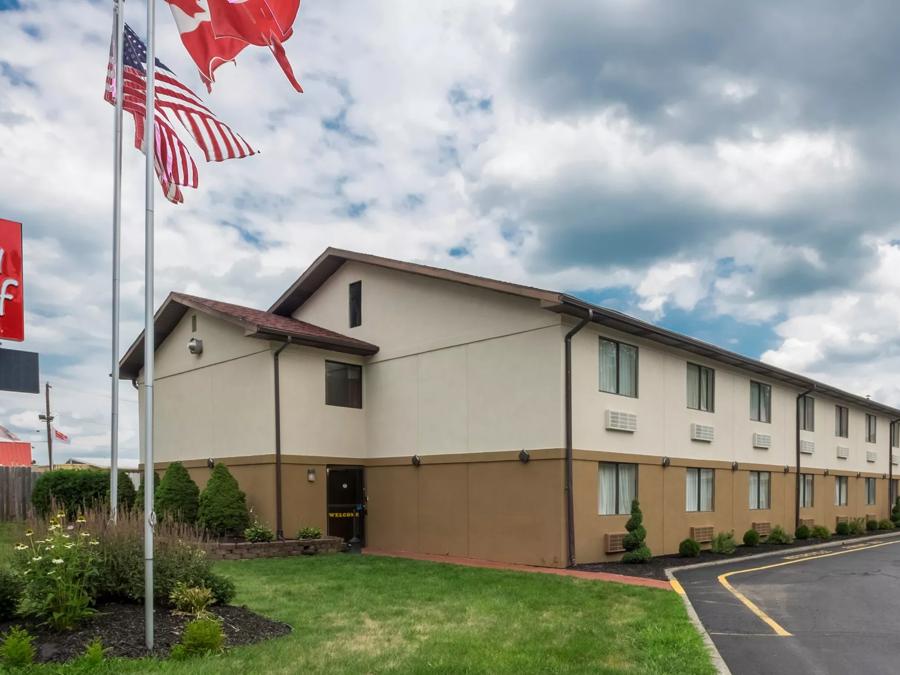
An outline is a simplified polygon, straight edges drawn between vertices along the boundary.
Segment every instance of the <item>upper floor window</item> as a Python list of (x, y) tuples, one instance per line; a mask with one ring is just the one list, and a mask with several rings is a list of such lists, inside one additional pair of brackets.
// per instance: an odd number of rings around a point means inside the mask
[(770, 508), (770, 490), (771, 476), (770, 472), (764, 471), (749, 471), (749, 508), (752, 510), (765, 510)]
[(686, 512), (710, 512), (714, 510), (714, 483), (715, 469), (687, 468), (686, 473)]
[(362, 367), (357, 365), (330, 361), (326, 361), (326, 405), (339, 406), (354, 408), (362, 408)]
[(632, 501), (637, 498), (637, 465), (628, 463), (601, 462), (599, 466), (599, 515), (622, 515), (630, 513)]
[(711, 368), (687, 362), (687, 406), (692, 409), (710, 412), (714, 412), (715, 392), (715, 371)]
[(839, 437), (848, 438), (849, 436), (849, 410), (846, 406), (835, 405), (835, 435)]
[(349, 284), (349, 324), (350, 328), (356, 327), (361, 325), (362, 317), (361, 286), (361, 281), (357, 281)]
[(870, 414), (866, 414), (866, 441), (870, 443), (876, 443), (877, 423), (877, 416)]
[(799, 402), (800, 426), (801, 430), (811, 432), (815, 431), (815, 399), (809, 396), (802, 396)]
[(751, 420), (769, 423), (771, 420), (771, 385), (754, 381), (750, 381), (750, 414)]
[(891, 443), (892, 447), (900, 447), (900, 422), (896, 422), (891, 425), (891, 435), (892, 441)]
[(600, 338), (600, 391), (632, 397), (638, 397), (638, 347), (602, 338)]

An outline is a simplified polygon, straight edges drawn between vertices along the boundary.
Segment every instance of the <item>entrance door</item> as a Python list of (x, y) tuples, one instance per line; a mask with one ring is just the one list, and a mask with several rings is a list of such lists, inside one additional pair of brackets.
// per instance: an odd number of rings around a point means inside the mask
[(365, 542), (365, 492), (363, 467), (327, 467), (327, 491), (328, 535), (342, 537), (345, 541), (362, 546)]

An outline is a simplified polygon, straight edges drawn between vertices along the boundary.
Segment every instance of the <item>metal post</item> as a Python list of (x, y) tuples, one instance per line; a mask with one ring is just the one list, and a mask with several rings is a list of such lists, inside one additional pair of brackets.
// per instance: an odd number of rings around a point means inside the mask
[(144, 501), (145, 606), (145, 636), (147, 649), (152, 651), (154, 644), (154, 589), (153, 570), (154, 478), (153, 428), (154, 424), (153, 400), (155, 335), (154, 322), (154, 228), (155, 150), (155, 61), (154, 47), (155, 27), (155, 0), (148, 0), (147, 11), (147, 27), (145, 125), (144, 140), (146, 156), (145, 169), (145, 319), (144, 342), (144, 476), (145, 480)]
[(45, 384), (45, 415), (42, 416), (46, 422), (46, 429), (48, 448), (48, 464), (49, 470), (53, 471), (53, 454), (52, 456), (53, 438), (52, 425), (53, 417), (50, 412), (50, 392), (51, 386), (48, 381)]
[(111, 393), (110, 448), (111, 455), (110, 486), (110, 520), (115, 523), (117, 519), (118, 491), (118, 447), (119, 401), (118, 357), (119, 347), (120, 277), (120, 254), (122, 167), (122, 154), (123, 140), (122, 131), (124, 27), (124, 0), (114, 0), (114, 7), (116, 63), (115, 78), (114, 147), (114, 171), (112, 257), (112, 300)]

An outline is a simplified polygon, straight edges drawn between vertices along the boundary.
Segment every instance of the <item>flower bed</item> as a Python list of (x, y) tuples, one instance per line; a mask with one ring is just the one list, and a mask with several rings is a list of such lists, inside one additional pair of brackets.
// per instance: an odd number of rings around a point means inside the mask
[(297, 539), (267, 542), (207, 542), (203, 545), (210, 560), (228, 560), (285, 557), (304, 555), (313, 555), (327, 553), (336, 553), (344, 550), (344, 542), (342, 538), (326, 536), (314, 539)]

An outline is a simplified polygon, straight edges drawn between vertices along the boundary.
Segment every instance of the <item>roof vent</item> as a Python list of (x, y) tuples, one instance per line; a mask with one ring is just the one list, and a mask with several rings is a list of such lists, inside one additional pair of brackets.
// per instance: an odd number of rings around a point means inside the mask
[(690, 432), (692, 441), (711, 442), (714, 440), (714, 427), (709, 425), (705, 425), (692, 423)]
[(636, 431), (637, 427), (637, 416), (634, 414), (620, 411), (606, 410), (606, 430), (622, 431), (632, 433)]

